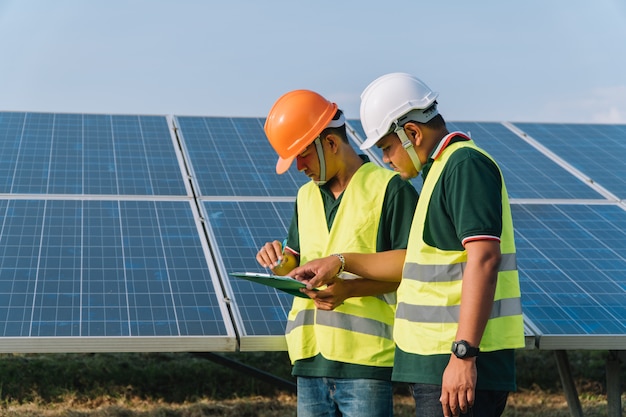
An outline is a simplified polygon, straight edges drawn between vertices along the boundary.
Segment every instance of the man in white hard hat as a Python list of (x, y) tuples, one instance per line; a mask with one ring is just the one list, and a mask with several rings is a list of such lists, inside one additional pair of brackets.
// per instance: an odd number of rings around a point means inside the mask
[[(397, 343), (392, 380), (409, 383), (416, 403), (416, 415), (422, 417), (471, 415), (475, 417), (500, 416), (505, 408), (508, 392), (516, 390), (514, 350), (524, 346), (523, 324), (511, 213), (503, 177), (496, 162), (467, 136), (459, 132), (448, 132), (444, 119), (438, 112), (436, 94), (418, 78), (406, 73), (393, 73), (377, 78), (361, 94), (361, 121), (367, 137), (362, 149), (376, 145), (382, 149), (385, 161), (405, 178), (415, 177), (421, 171), (424, 183), (413, 221), (407, 249), (374, 254), (343, 253), (345, 270), (365, 277), (387, 281), (400, 280), (393, 340)], [(330, 257), (313, 261), (294, 270), (291, 275), (308, 282), (310, 288), (322, 285), (339, 267), (337, 260)]]
[[(312, 179), (298, 190), (294, 212), (285, 245), (277, 240), (265, 244), (257, 254), (257, 261), (263, 266), (284, 274), (283, 260), (295, 253), (301, 262), (332, 254), (341, 262), (343, 256), (335, 254), (338, 250), (369, 252), (406, 248), (412, 216), (417, 202), (417, 191), (399, 176), (368, 161), (364, 155), (357, 154), (348, 141), (343, 113), (332, 103), (317, 93), (307, 90), (294, 90), (280, 97), (270, 111), (265, 124), (265, 131), (270, 143), (279, 156), (276, 172), (282, 175), (295, 160), (298, 169)], [(305, 291), (310, 298), (295, 297), (286, 324), (286, 339), (290, 358), (293, 364), (293, 375), (297, 376), (298, 417), (342, 416), (347, 417), (388, 417), (393, 415), (393, 389), (391, 377), (395, 347), (392, 334), (397, 283), (360, 279), (344, 280), (335, 276), (329, 286), (317, 292)]]

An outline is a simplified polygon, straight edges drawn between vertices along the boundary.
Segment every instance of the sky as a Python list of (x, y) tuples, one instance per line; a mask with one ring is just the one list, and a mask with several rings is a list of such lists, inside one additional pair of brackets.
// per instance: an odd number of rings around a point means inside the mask
[(315, 0), (0, 0), (0, 111), (72, 113), (265, 117), (273, 104), (283, 93), (300, 88), (314, 90), (338, 104), (349, 118), (359, 118), (360, 94), (372, 80), (388, 72), (407, 72), (417, 76), (438, 93), (439, 112), (449, 121), (572, 123), (626, 123), (626, 2), (622, 0), (431, 1), (413, 0)]

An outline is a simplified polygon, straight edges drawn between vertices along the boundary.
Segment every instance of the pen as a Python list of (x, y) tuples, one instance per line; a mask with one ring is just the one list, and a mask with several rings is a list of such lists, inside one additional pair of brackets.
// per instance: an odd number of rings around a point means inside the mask
[[(287, 242), (287, 238), (285, 238), (282, 242), (281, 252), (281, 256), (279, 260), (276, 263), (275, 267), (280, 265), (282, 262), (284, 258), (285, 250)], [(269, 267), (266, 267), (266, 270), (269, 275), (271, 275), (273, 274), (273, 270), (272, 272)]]
[(285, 238), (282, 242), (281, 250), (281, 254), (279, 258), (276, 263), (276, 266), (278, 266), (284, 262), (285, 246), (286, 248), (287, 239)]

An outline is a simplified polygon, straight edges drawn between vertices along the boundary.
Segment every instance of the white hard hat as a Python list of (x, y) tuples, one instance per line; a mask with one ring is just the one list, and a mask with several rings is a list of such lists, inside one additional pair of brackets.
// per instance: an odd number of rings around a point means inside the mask
[(360, 119), (367, 138), (359, 148), (363, 150), (372, 147), (384, 136), (390, 132), (395, 125), (401, 125), (409, 121), (425, 123), (437, 115), (436, 100), (438, 93), (433, 92), (427, 85), (414, 76), (406, 73), (389, 73), (378, 78), (368, 85), (361, 95)]

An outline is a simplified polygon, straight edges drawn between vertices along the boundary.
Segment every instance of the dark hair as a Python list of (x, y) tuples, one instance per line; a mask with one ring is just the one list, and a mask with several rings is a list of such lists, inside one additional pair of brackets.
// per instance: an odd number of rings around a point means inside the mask
[[(328, 135), (331, 134), (339, 136), (344, 143), (349, 143), (347, 135), (346, 126), (344, 123), (342, 126), (334, 128), (330, 127), (325, 128), (320, 134), (320, 137), (323, 138)], [(343, 113), (339, 108), (332, 120), (338, 120)]]
[(426, 123), (423, 124), (432, 129), (437, 130), (442, 128), (445, 127), (445, 121), (442, 115), (438, 114)]

